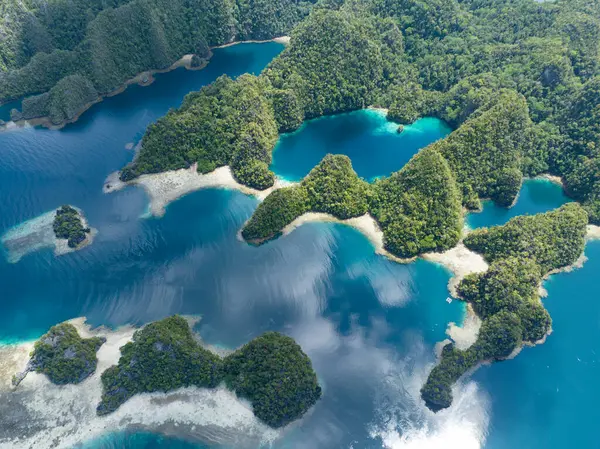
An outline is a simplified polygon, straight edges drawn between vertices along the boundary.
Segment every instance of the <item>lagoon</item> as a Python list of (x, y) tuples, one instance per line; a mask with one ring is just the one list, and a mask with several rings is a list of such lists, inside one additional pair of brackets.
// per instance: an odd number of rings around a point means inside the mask
[(410, 125), (405, 126), (402, 133), (397, 133), (398, 125), (386, 119), (386, 111), (367, 109), (307, 121), (295, 132), (282, 135), (274, 150), (271, 168), (279, 177), (291, 181), (299, 181), (329, 153), (342, 154), (349, 156), (358, 175), (370, 181), (377, 177), (386, 176), (401, 169), (419, 150), (449, 134), (452, 129), (444, 122), (434, 118), (423, 118)]

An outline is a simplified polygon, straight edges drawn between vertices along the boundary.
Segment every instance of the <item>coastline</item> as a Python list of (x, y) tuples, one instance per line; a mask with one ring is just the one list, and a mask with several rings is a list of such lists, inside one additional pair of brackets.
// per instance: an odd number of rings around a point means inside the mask
[(119, 181), (119, 172), (115, 172), (109, 175), (105, 181), (103, 188), (103, 193), (112, 193), (130, 185), (141, 186), (147, 193), (150, 199), (150, 204), (149, 208), (150, 214), (156, 217), (160, 217), (164, 215), (167, 206), (172, 202), (188, 194), (198, 190), (209, 188), (219, 188), (237, 190), (247, 195), (251, 195), (262, 201), (273, 191), (294, 184), (277, 178), (275, 184), (271, 187), (262, 191), (245, 186), (236, 181), (229, 166), (222, 166), (207, 174), (198, 174), (196, 163), (189, 168), (153, 174), (146, 174), (127, 182)]
[(159, 74), (167, 73), (177, 69), (183, 67), (187, 70), (202, 70), (208, 65), (213, 55), (212, 50), (220, 48), (224, 48), (239, 44), (252, 43), (261, 43), (274, 42), (286, 45), (290, 42), (290, 36), (280, 36), (272, 39), (264, 40), (257, 40), (235, 41), (218, 46), (210, 47), (209, 52), (198, 67), (191, 67), (191, 61), (194, 54), (186, 54), (165, 69), (154, 69), (142, 72), (131, 78), (115, 89), (107, 93), (101, 94), (94, 100), (84, 105), (76, 114), (72, 119), (66, 120), (58, 124), (54, 124), (48, 117), (40, 117), (27, 120), (11, 121), (6, 121), (4, 125), (0, 125), (0, 131), (4, 131), (19, 128), (42, 126), (43, 127), (54, 130), (59, 130), (70, 124), (75, 123), (88, 110), (94, 105), (101, 102), (106, 98), (112, 97), (124, 92), (130, 86), (136, 84), (143, 87), (151, 85), (155, 80), (154, 75)]
[(11, 386), (12, 375), (25, 369), (34, 342), (25, 342), (12, 345), (0, 346), (0, 423), (7, 431), (0, 436), (0, 447), (19, 449), (34, 447), (42, 449), (66, 449), (113, 432), (144, 429), (166, 434), (176, 426), (179, 435), (192, 441), (239, 447), (253, 447), (273, 441), (281, 433), (268, 427), (256, 418), (248, 404), (221, 386), (215, 389), (184, 388), (167, 393), (153, 393), (136, 395), (111, 414), (101, 417), (96, 416), (96, 406), (102, 394), (101, 373), (109, 367), (117, 363), (120, 357), (120, 348), (131, 340), (136, 329), (128, 326), (112, 330), (102, 327), (92, 330), (83, 317), (67, 321), (75, 326), (82, 337), (101, 336), (107, 339), (97, 352), (98, 366), (94, 373), (80, 384), (59, 386), (53, 384), (43, 375), (31, 371), (16, 389)]
[(300, 216), (282, 230), (282, 235), (286, 235), (304, 224), (314, 222), (331, 222), (345, 225), (355, 228), (365, 236), (373, 245), (376, 254), (383, 256), (395, 262), (404, 264), (411, 263), (420, 258), (429, 262), (436, 263), (448, 269), (452, 274), (448, 287), (450, 294), (456, 298), (456, 288), (462, 279), (469, 274), (487, 271), (488, 265), (482, 256), (470, 250), (461, 241), (454, 247), (444, 252), (436, 253), (425, 253), (409, 259), (403, 259), (396, 256), (387, 251), (384, 246), (384, 236), (382, 231), (374, 218), (369, 214), (345, 220), (339, 219), (330, 214), (309, 212)]

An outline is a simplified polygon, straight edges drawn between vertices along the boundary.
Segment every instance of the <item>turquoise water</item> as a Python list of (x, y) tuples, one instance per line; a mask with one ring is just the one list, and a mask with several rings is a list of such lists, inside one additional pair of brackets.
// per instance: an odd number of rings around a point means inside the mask
[(561, 186), (555, 183), (545, 179), (530, 179), (524, 181), (521, 191), (515, 204), (509, 209), (500, 207), (496, 205), (491, 201), (483, 201), (483, 211), (476, 213), (470, 213), (467, 217), (466, 222), (469, 227), (474, 228), (486, 227), (504, 224), (512, 218), (519, 215), (543, 213), (557, 208), (570, 201), (572, 201), (565, 195)]
[(448, 125), (436, 118), (425, 118), (405, 127), (402, 133), (397, 133), (398, 125), (387, 120), (384, 112), (377, 110), (361, 110), (354, 112), (325, 117), (308, 121), (298, 131), (281, 136), (273, 154), (272, 170), (282, 178), (292, 181), (300, 181), (327, 153), (345, 154), (349, 156), (358, 175), (368, 180), (379, 176), (388, 175), (402, 168), (418, 150), (448, 135), (451, 131)]
[[(83, 315), (94, 325), (140, 324), (176, 313), (203, 315), (196, 329), (207, 343), (232, 349), (271, 329), (293, 336), (311, 358), (325, 393), (314, 409), (273, 445), (274, 449), (411, 448), (561, 449), (565, 447), (597, 447), (595, 400), (600, 396), (597, 385), (600, 369), (594, 346), (600, 337), (600, 308), (594, 288), (595, 273), (600, 269), (600, 243), (591, 243), (587, 250), (590, 260), (583, 270), (555, 276), (548, 283), (547, 305), (553, 317), (555, 331), (544, 346), (525, 350), (517, 359), (480, 370), (473, 378), (458, 386), (454, 408), (437, 416), (425, 410), (418, 393), (434, 361), (434, 344), (444, 338), (448, 322), (460, 322), (465, 310), (460, 302), (446, 303), (449, 274), (440, 266), (422, 261), (407, 265), (396, 264), (374, 254), (372, 245), (358, 232), (342, 225), (313, 223), (255, 249), (237, 240), (236, 234), (258, 205), (256, 200), (236, 192), (214, 189), (195, 192), (171, 204), (163, 218), (142, 219), (149, 200), (141, 189), (131, 188), (106, 196), (101, 190), (105, 176), (127, 163), (134, 156), (124, 145), (138, 141), (147, 125), (180, 103), (184, 94), (226, 73), (233, 76), (247, 71), (258, 72), (283, 48), (276, 44), (248, 44), (218, 50), (207, 69), (199, 72), (179, 70), (160, 76), (151, 87), (134, 87), (91, 108), (77, 123), (59, 131), (28, 129), (0, 133), (0, 233), (67, 202), (82, 208), (99, 234), (91, 247), (56, 259), (49, 249), (33, 253), (13, 265), (0, 258), (0, 342), (36, 338), (56, 322)], [(85, 449), (201, 448), (205, 447), (140, 431), (109, 435), (84, 445)], [(543, 210), (564, 201), (550, 191), (541, 196), (527, 195), (528, 183), (512, 213)], [(360, 154), (352, 153), (353, 165), (365, 179), (399, 169), (373, 163), (363, 172)], [(335, 144), (348, 137), (342, 126), (326, 152), (350, 154), (349, 146)], [(505, 219), (488, 207), (478, 216), (484, 224), (497, 224)], [(359, 112), (367, 123), (365, 136), (355, 135), (354, 140), (374, 138), (371, 113)], [(306, 157), (320, 159), (313, 150), (306, 152)], [(301, 140), (310, 123), (295, 137)], [(303, 176), (300, 169), (291, 175)]]
[(0, 120), (7, 121), (11, 120), (10, 119), (10, 111), (14, 108), (20, 109), (20, 101), (13, 101), (2, 105), (0, 105)]

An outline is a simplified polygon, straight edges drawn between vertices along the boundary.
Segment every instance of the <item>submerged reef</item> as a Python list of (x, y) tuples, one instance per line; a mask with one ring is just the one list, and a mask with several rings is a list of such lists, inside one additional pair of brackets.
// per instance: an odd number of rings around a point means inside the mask
[(187, 321), (178, 315), (150, 324), (135, 333), (131, 342), (122, 347), (119, 362), (102, 373), (103, 392), (101, 401), (97, 408), (98, 415), (110, 414), (129, 399), (138, 393), (167, 392), (186, 387), (214, 388), (224, 381), (228, 387), (239, 395), (251, 401), (255, 415), (268, 425), (275, 428), (283, 426), (301, 417), (322, 395), (310, 360), (293, 339), (275, 332), (266, 333), (223, 359), (219, 356), (201, 347), (194, 337)]
[(18, 385), (25, 377), (29, 371), (45, 374), (52, 383), (60, 385), (80, 383), (94, 373), (98, 362), (96, 354), (106, 339), (102, 337), (81, 338), (77, 330), (72, 324), (63, 323), (53, 327), (35, 343), (30, 360), (25, 371), (16, 375), (13, 379), (13, 385)]

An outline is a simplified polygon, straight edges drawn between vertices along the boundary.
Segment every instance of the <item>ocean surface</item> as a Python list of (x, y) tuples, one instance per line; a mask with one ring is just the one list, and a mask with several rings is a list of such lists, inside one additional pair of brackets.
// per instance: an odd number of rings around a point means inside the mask
[[(554, 320), (554, 331), (544, 346), (524, 350), (516, 359), (484, 368), (456, 387), (454, 407), (434, 415), (419, 400), (419, 390), (435, 360), (434, 345), (444, 339), (448, 323), (462, 321), (465, 310), (461, 301), (446, 302), (449, 273), (442, 267), (421, 260), (404, 266), (375, 255), (371, 243), (357, 231), (339, 224), (306, 224), (291, 234), (256, 248), (239, 241), (236, 234), (258, 205), (257, 200), (234, 191), (212, 189), (195, 192), (169, 205), (164, 218), (143, 218), (149, 201), (142, 189), (130, 188), (108, 195), (101, 193), (104, 178), (130, 161), (134, 154), (124, 146), (140, 140), (146, 126), (180, 103), (186, 92), (195, 90), (224, 73), (233, 76), (246, 72), (258, 72), (284, 47), (273, 43), (239, 45), (217, 50), (207, 69), (197, 72), (179, 70), (159, 76), (151, 87), (130, 87), (126, 92), (94, 106), (76, 123), (58, 132), (31, 128), (0, 133), (0, 234), (67, 202), (81, 208), (99, 233), (91, 247), (57, 258), (49, 248), (32, 253), (12, 264), (0, 256), (0, 341), (4, 344), (37, 338), (55, 323), (83, 315), (94, 325), (141, 324), (177, 313), (202, 315), (196, 329), (206, 343), (232, 349), (267, 331), (276, 330), (294, 337), (310, 357), (325, 393), (317, 405), (274, 444), (275, 449), (461, 448), (512, 449), (598, 448), (596, 400), (600, 397), (600, 363), (594, 346), (600, 339), (600, 307), (594, 287), (600, 264), (600, 243), (591, 243), (586, 250), (590, 259), (582, 270), (552, 277), (546, 286), (550, 295), (545, 302)], [(423, 119), (397, 136), (383, 117), (370, 110), (309, 122), (298, 132), (282, 137), (272, 165), (279, 175), (300, 180), (327, 152), (349, 154), (358, 173), (368, 179), (398, 170), (420, 146), (443, 137), (449, 130), (439, 120)], [(559, 188), (544, 180), (526, 182), (516, 207), (507, 214), (490, 204), (468, 218), (472, 227), (504, 223), (512, 213), (533, 213), (551, 209), (566, 201)], [(110, 434), (85, 444), (84, 449), (202, 448), (206, 446), (144, 432)], [(309, 142), (305, 160), (297, 145)], [(423, 133), (413, 140), (411, 128)]]

